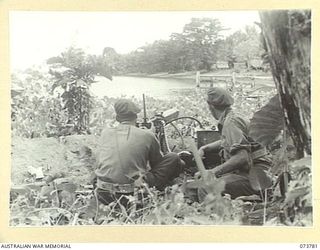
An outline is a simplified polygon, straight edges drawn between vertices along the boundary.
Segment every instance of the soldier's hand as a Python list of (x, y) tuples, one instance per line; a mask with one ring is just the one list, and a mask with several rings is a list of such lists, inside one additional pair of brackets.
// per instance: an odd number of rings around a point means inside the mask
[(205, 158), (205, 151), (203, 146), (199, 148), (198, 153), (199, 154), (201, 158)]
[(151, 122), (151, 129), (150, 127), (151, 132), (155, 134), (156, 133), (156, 129), (153, 122)]
[(143, 129), (147, 129), (145, 130), (149, 129), (145, 126), (142, 125), (138, 128)]

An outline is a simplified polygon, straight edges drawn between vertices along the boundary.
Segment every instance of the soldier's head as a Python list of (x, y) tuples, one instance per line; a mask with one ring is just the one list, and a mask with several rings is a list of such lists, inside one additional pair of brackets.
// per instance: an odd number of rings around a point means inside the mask
[(141, 111), (139, 107), (134, 103), (130, 100), (126, 99), (120, 99), (114, 104), (114, 108), (116, 113), (116, 119), (118, 122), (122, 122), (126, 121), (131, 122), (135, 122), (137, 118), (137, 114)]
[(213, 87), (208, 90), (207, 95), (207, 104), (208, 102), (209, 109), (214, 118), (218, 120), (223, 111), (227, 108), (231, 106), (234, 102), (233, 98), (227, 90), (217, 87)]

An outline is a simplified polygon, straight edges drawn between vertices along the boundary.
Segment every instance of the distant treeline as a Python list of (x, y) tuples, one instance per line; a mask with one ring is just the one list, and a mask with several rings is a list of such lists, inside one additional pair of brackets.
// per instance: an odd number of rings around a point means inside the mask
[(190, 22), (185, 25), (181, 33), (172, 33), (169, 40), (159, 40), (139, 48), (128, 54), (120, 55), (112, 48), (105, 48), (103, 52), (103, 57), (112, 69), (112, 74), (135, 73), (145, 73), (149, 74), (153, 73), (166, 72), (172, 73), (196, 70), (204, 70), (209, 71), (215, 68), (231, 68), (240, 63), (248, 68), (262, 68), (264, 51), (261, 41), (259, 29), (257, 25), (248, 26), (242, 31), (238, 31), (226, 37), (222, 37), (221, 32), (225, 29), (217, 19), (205, 18), (192, 18)]

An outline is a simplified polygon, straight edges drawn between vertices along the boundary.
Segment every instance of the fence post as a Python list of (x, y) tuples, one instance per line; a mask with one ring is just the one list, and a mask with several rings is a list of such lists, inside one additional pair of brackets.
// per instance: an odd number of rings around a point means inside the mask
[(210, 81), (211, 79), (210, 83), (210, 87), (213, 87), (214, 81), (214, 77), (212, 75), (211, 77)]
[(251, 88), (255, 88), (255, 78), (253, 76), (252, 79)]
[(232, 75), (232, 88), (231, 86), (232, 90), (235, 86), (236, 84), (236, 74), (233, 70)]
[(200, 71), (196, 71), (196, 87), (200, 87)]

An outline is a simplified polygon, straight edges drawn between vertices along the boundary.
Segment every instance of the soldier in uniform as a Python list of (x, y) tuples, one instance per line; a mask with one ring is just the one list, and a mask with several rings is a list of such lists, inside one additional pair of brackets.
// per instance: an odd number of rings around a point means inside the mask
[(97, 156), (97, 166), (95, 173), (97, 180), (97, 193), (99, 201), (106, 204), (126, 196), (134, 193), (135, 184), (145, 182), (151, 187), (155, 187), (162, 191), (174, 178), (178, 177), (182, 169), (182, 163), (178, 155), (174, 153), (162, 154), (158, 140), (152, 132), (146, 129), (136, 128), (136, 123), (137, 115), (140, 111), (136, 104), (129, 100), (125, 99), (121, 99), (115, 103), (114, 107), (116, 114), (116, 120), (120, 123), (116, 128), (104, 128), (101, 136)]
[[(221, 139), (213, 143), (202, 146), (199, 150), (200, 157), (204, 157), (213, 152), (219, 152), (224, 162), (218, 166), (205, 172), (205, 178), (211, 175), (223, 179), (225, 186), (223, 193), (231, 195), (231, 198), (235, 198), (241, 196), (247, 196), (259, 193), (251, 187), (249, 180), (249, 172), (251, 168), (259, 168), (266, 173), (267, 173), (270, 168), (272, 161), (271, 156), (263, 146), (249, 137), (249, 122), (245, 120), (243, 116), (238, 115), (231, 109), (234, 101), (229, 92), (221, 88), (215, 87), (208, 90), (207, 95), (207, 101), (209, 109), (212, 115), (218, 122), (218, 129), (221, 135)], [(207, 193), (205, 189), (199, 189), (199, 199), (202, 200)], [(271, 178), (266, 174), (264, 178)]]

